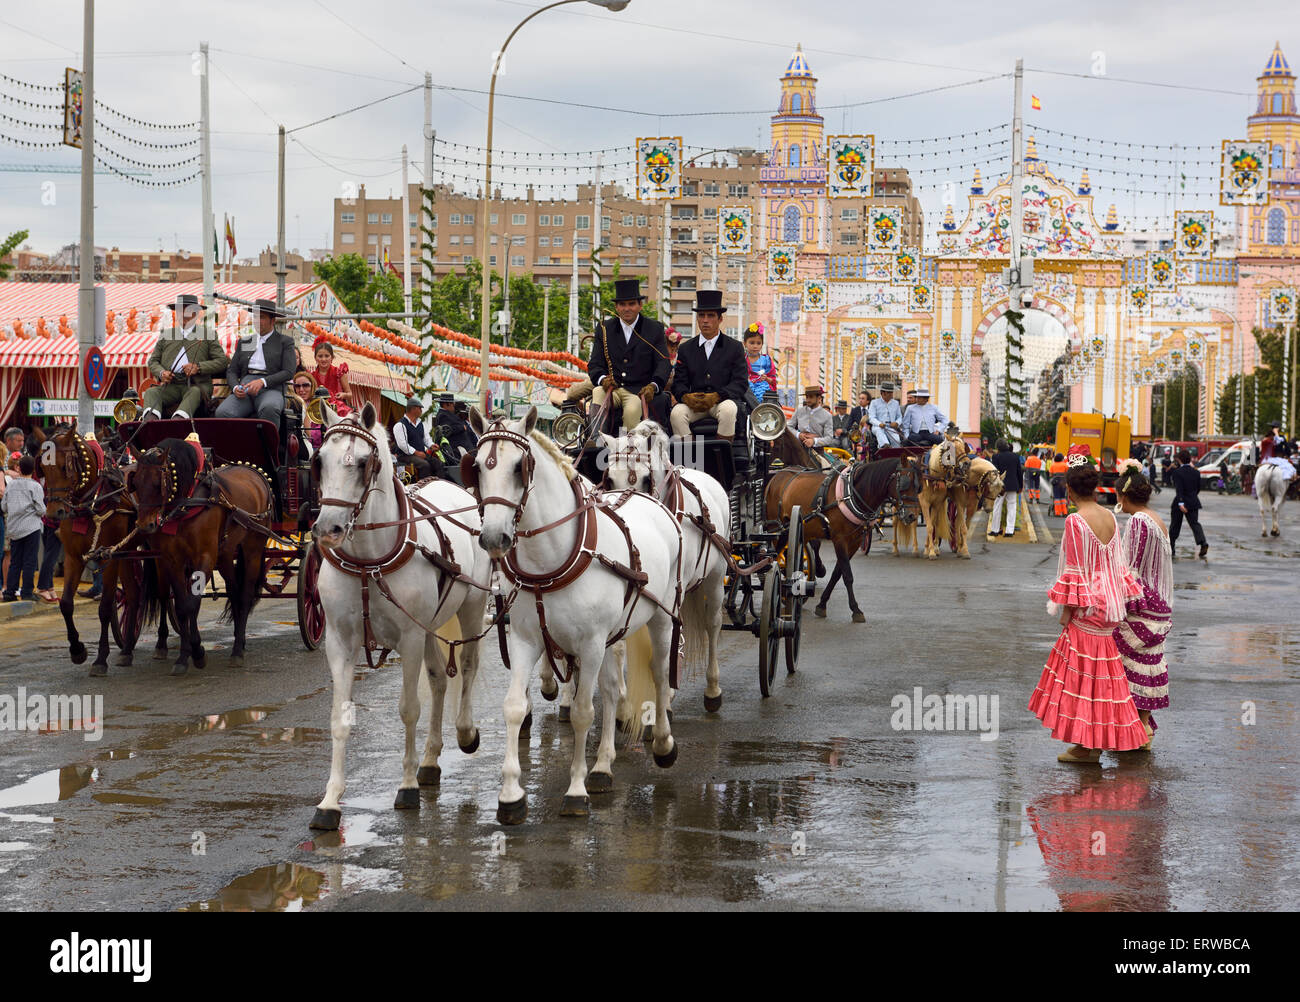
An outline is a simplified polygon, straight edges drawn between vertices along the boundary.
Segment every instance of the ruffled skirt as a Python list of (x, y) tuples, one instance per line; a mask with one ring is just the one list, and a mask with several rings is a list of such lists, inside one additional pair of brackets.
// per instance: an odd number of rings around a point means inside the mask
[(1062, 632), (1050, 653), (1028, 707), (1051, 732), (1054, 738), (1090, 749), (1123, 751), (1136, 749), (1148, 741), (1145, 729), (1140, 721), (1112, 632), (1116, 624), (1075, 617)]
[(1126, 620), (1115, 629), (1113, 634), (1122, 662), (1136, 708), (1149, 711), (1169, 707), (1168, 673), (1165, 652), (1165, 641), (1171, 626), (1170, 616), (1147, 609), (1136, 609), (1131, 604)]

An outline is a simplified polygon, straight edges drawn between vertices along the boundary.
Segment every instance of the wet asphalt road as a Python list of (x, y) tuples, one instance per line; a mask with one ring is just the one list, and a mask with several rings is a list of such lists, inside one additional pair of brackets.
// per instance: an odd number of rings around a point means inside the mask
[[(209, 667), (178, 680), (149, 658), (150, 638), (133, 666), (96, 680), (68, 662), (61, 621), (51, 617), (0, 624), (0, 693), (103, 694), (105, 727), (99, 742), (76, 731), (0, 732), (0, 909), (338, 909), (648, 907), (972, 909), (1283, 909), (1299, 901), (1298, 822), (1300, 650), (1300, 506), (1284, 507), (1282, 540), (1260, 540), (1257, 509), (1251, 499), (1209, 497), (1203, 519), (1212, 547), (1208, 562), (1190, 559), (1190, 538), (1182, 539), (1170, 651), (1173, 707), (1161, 713), (1153, 753), (1105, 754), (1101, 768), (1057, 764), (1058, 746), (1025, 707), (1057, 630), (1042, 605), (1056, 562), (1056, 546), (985, 542), (981, 515), (972, 560), (896, 558), (880, 542), (855, 570), (868, 624), (852, 625), (841, 593), (824, 621), (806, 617), (800, 672), (779, 676), (771, 699), (757, 693), (757, 642), (747, 634), (723, 633), (723, 710), (704, 714), (701, 678), (687, 680), (675, 703), (676, 765), (658, 770), (643, 745), (620, 748), (613, 794), (594, 799), (589, 819), (559, 818), (573, 735), (540, 697), (523, 766), (531, 813), (525, 825), (504, 830), (496, 824), (505, 676), (492, 646), (474, 698), (483, 740), (477, 755), (462, 755), (449, 726), (440, 790), (424, 793), (420, 812), (391, 810), (400, 772), (399, 672), (358, 668), (342, 832), (323, 836), (307, 827), (329, 771), (329, 677), (323, 653), (303, 653), (290, 601), (265, 602), (256, 609), (246, 669), (227, 666), (228, 629), (206, 610)], [(960, 694), (997, 700), (997, 738), (982, 741), (978, 731), (899, 730), (895, 697), (914, 695)]]

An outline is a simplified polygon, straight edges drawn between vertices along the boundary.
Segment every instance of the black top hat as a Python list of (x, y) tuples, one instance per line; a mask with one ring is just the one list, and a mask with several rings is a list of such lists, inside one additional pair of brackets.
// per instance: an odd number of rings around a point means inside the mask
[(270, 299), (255, 299), (252, 309), (254, 313), (264, 313), (276, 319), (285, 319), (290, 315), (285, 311), (280, 309), (274, 300)]
[(713, 290), (701, 289), (697, 291), (696, 302), (692, 309), (693, 312), (710, 311), (725, 313), (726, 309), (722, 302), (722, 290)]
[(647, 298), (641, 293), (639, 288), (640, 280), (636, 278), (616, 280), (614, 284), (614, 302), (637, 300), (643, 301)]
[(173, 303), (169, 304), (169, 308), (176, 312), (180, 312), (189, 307), (199, 308), (200, 304), (198, 296), (193, 294), (180, 294)]

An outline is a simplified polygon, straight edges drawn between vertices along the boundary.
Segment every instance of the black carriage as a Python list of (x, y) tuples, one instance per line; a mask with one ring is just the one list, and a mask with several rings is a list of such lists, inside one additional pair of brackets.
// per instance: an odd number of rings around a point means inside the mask
[[(316, 586), (322, 560), (309, 535), (320, 506), (311, 474), (310, 453), (302, 434), (298, 411), (290, 407), (278, 427), (270, 421), (248, 418), (161, 419), (143, 423), (132, 422), (120, 425), (118, 434), (136, 455), (169, 438), (183, 439), (197, 433), (210, 469), (237, 463), (259, 469), (270, 483), (274, 499), (274, 510), (266, 552), (263, 598), (296, 598), (298, 627), (306, 649), (316, 650), (324, 640), (325, 621)], [(119, 588), (118, 611), (113, 630), (120, 646), (127, 630), (137, 637), (141, 626), (142, 609), (129, 609)], [(125, 550), (115, 556), (131, 560), (132, 572), (142, 579), (144, 571), (141, 561), (151, 556), (146, 550)], [(212, 598), (228, 597), (214, 579), (207, 593)]]
[[(798, 664), (804, 602), (815, 594), (814, 556), (810, 545), (804, 541), (801, 512), (797, 507), (788, 521), (767, 519), (764, 508), (767, 483), (780, 464), (773, 454), (771, 443), (785, 433), (786, 421), (783, 411), (774, 403), (758, 404), (752, 397), (741, 407), (733, 440), (719, 438), (716, 420), (707, 417), (693, 424), (693, 439), (671, 441), (673, 463), (706, 471), (726, 488), (729, 499), (731, 566), (725, 578), (724, 630), (751, 632), (759, 641), (759, 687), (764, 697), (770, 694), (783, 647), (787, 672), (794, 675)], [(618, 434), (620, 416), (608, 408), (600, 408), (588, 418), (578, 403), (566, 402), (553, 427), (553, 436), (587, 478), (598, 483), (603, 479), (603, 446), (595, 433)]]

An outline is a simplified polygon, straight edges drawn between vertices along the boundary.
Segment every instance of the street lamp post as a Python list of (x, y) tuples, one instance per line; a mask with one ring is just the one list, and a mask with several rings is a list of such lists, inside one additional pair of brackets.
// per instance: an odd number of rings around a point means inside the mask
[(482, 192), (480, 213), (482, 222), (481, 229), (480, 257), (482, 273), (481, 279), (480, 326), (481, 352), (481, 390), (484, 416), (491, 414), (491, 394), (489, 378), (490, 316), (490, 276), (488, 254), (492, 159), (495, 86), (502, 59), (510, 42), (522, 27), (539, 14), (557, 7), (573, 3), (588, 2), (612, 11), (622, 11), (631, 0), (559, 0), (532, 12), (513, 29), (495, 55), (489, 92), (484, 186)]

